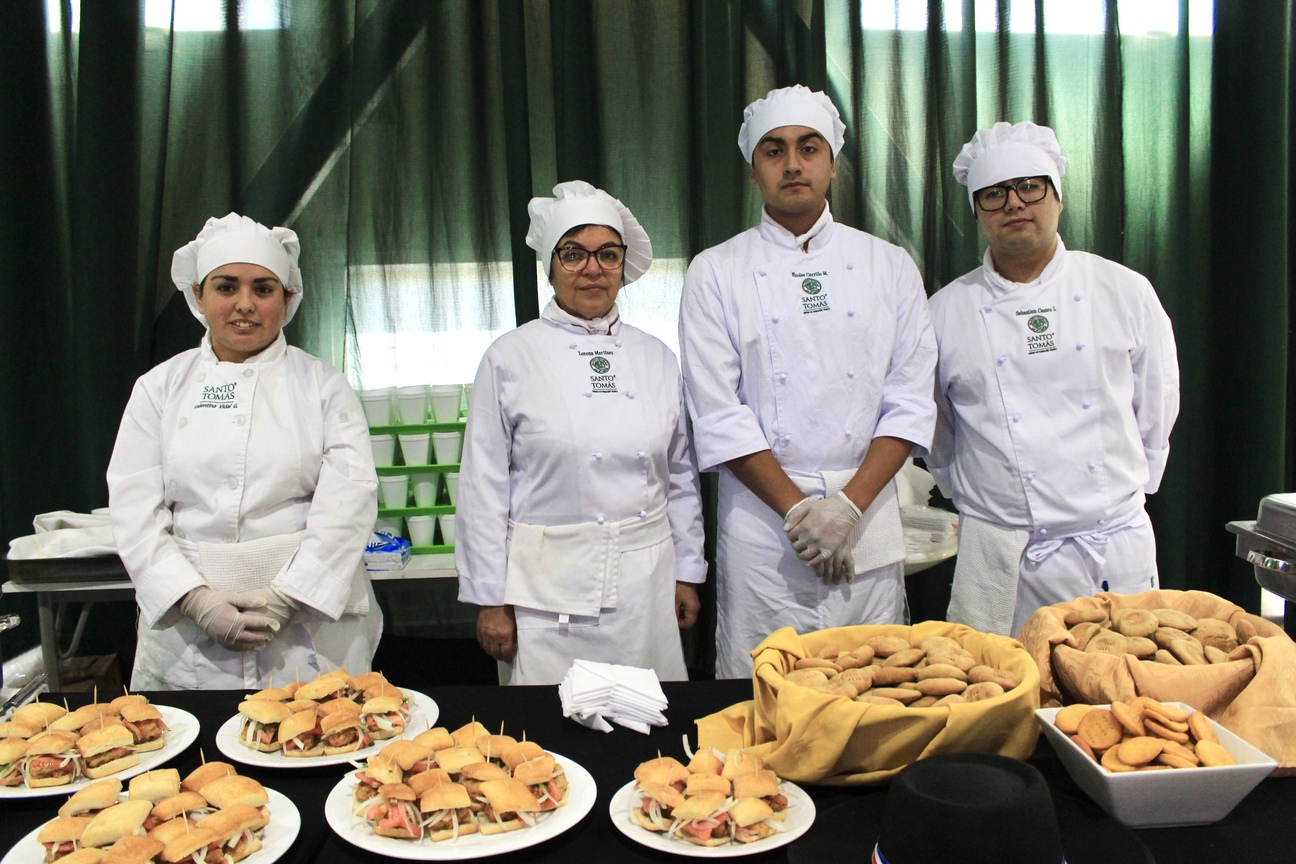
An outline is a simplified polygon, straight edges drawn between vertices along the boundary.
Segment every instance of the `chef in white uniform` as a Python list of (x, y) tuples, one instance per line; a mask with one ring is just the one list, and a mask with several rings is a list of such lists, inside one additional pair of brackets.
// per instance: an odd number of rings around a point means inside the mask
[(368, 669), (381, 634), (382, 618), (361, 559), (376, 516), (376, 479), (365, 416), (352, 388), (336, 368), (287, 344), (282, 331), (303, 297), (296, 233), (233, 214), (209, 220), (196, 239), (174, 253), (171, 277), (206, 331), (199, 347), (174, 356), (137, 380), (124, 414), (107, 474), (114, 538), (135, 588), (140, 615), (132, 689), (243, 689), (310, 678), (331, 668)]
[(975, 134), (954, 162), (955, 177), (969, 189), (969, 200), (988, 246), (982, 266), (941, 289), (930, 301), (940, 352), (936, 393), (940, 416), (927, 467), (962, 514), (960, 545), (948, 618), (990, 632), (1014, 635), (1037, 608), (1106, 590), (1128, 594), (1158, 587), (1154, 535), (1144, 507), (1145, 494), (1157, 491), (1166, 465), (1170, 433), (1179, 409), (1177, 356), (1171, 323), (1148, 280), (1123, 266), (1089, 253), (1067, 249), (1057, 233), (1065, 161), (1054, 133), (1048, 127), (1000, 122)]
[(576, 658), (654, 669), (663, 681), (687, 678), (678, 630), (693, 626), (699, 606), (695, 585), (706, 578), (698, 478), (687, 436), (680, 374), (675, 356), (661, 341), (621, 321), (615, 301), (620, 289), (646, 273), (653, 255), (647, 234), (622, 202), (583, 181), (556, 185), (553, 198), (532, 199), (527, 243), (537, 251), (556, 294), (539, 317), (494, 341), (482, 360), (473, 385), (461, 469), (455, 555), (462, 601), (479, 606), (478, 641), (499, 663), (501, 684), (551, 684), (560, 682)]
[(936, 351), (920, 274), (905, 250), (834, 221), (826, 198), (846, 129), (828, 96), (797, 86), (773, 91), (747, 108), (738, 142), (764, 200), (761, 224), (699, 255), (689, 267), (680, 309), (681, 357), (700, 470), (720, 470), (717, 558), (717, 677), (749, 677), (752, 651), (770, 632), (787, 625), (801, 632), (860, 623), (903, 623), (907, 618), (903, 578), (904, 544), (893, 477), (908, 456), (925, 454), (936, 416), (931, 391)]

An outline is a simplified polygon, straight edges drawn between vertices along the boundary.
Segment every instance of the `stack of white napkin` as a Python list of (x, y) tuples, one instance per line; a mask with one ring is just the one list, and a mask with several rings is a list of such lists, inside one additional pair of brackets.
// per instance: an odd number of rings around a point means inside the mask
[(668, 703), (654, 670), (580, 660), (576, 659), (559, 686), (564, 715), (590, 728), (606, 732), (613, 731), (609, 721), (648, 735), (650, 726), (665, 726), (667, 722), (663, 713)]

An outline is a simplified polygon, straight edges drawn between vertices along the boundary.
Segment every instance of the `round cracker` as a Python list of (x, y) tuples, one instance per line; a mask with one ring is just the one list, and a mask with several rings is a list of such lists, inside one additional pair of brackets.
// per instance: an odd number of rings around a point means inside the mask
[(1214, 767), (1237, 764), (1233, 756), (1220, 744), (1215, 741), (1199, 741), (1195, 752), (1203, 767)]
[(1093, 710), (1093, 706), (1085, 704), (1073, 704), (1060, 709), (1055, 716), (1054, 721), (1056, 727), (1061, 731), (1069, 735), (1075, 735), (1078, 730), (1079, 722), (1084, 715)]
[(1116, 745), (1121, 740), (1123, 727), (1109, 709), (1095, 708), (1083, 716), (1078, 724), (1077, 733), (1096, 751), (1105, 750)]

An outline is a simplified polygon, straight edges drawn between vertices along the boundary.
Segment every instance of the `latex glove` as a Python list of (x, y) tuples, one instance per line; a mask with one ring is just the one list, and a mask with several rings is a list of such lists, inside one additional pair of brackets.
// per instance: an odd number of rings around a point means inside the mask
[(238, 593), (240, 607), (266, 616), (273, 620), (273, 630), (277, 633), (287, 626), (294, 615), (302, 605), (272, 586)]
[(496, 660), (504, 662), (511, 662), (515, 654), (517, 646), (516, 636), (517, 632), (514, 609), (510, 604), (501, 606), (480, 606), (477, 623), (477, 639), (481, 647)]
[(262, 615), (245, 612), (239, 605), (239, 597), (236, 593), (215, 591), (207, 586), (199, 586), (186, 593), (178, 605), (179, 611), (191, 619), (211, 638), (228, 649), (237, 651), (258, 650), (264, 647), (274, 635), (272, 619)]
[(785, 515), (784, 527), (785, 533), (790, 533), (808, 514), (807, 506), (813, 502), (809, 497), (805, 497), (791, 507)]
[(853, 559), (853, 548), (851, 542), (844, 542), (830, 560), (820, 572), (820, 576), (835, 584), (842, 582), (852, 583), (855, 573), (855, 567)]
[(785, 520), (785, 528), (794, 549), (801, 560), (816, 566), (816, 571), (825, 576), (825, 568), (839, 548), (845, 543), (852, 529), (862, 514), (842, 491), (832, 497), (813, 500), (804, 508), (805, 514), (789, 528), (787, 524), (791, 519)]

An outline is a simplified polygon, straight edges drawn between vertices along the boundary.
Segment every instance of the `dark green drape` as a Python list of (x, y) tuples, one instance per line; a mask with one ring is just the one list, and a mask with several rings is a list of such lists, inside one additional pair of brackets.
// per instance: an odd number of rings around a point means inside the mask
[[(62, 508), (85, 510), (107, 503), (103, 477), (120, 413), (135, 378), (150, 366), (196, 343), (201, 332), (169, 282), (170, 252), (194, 235), (205, 218), (237, 209), (267, 224), (290, 224), (301, 235), (308, 294), (288, 339), (362, 379), (373, 321), (395, 334), (442, 331), (463, 320), (493, 332), (537, 315), (534, 254), (524, 243), (527, 200), (565, 179), (588, 179), (623, 199), (649, 229), (659, 261), (682, 261), (754, 223), (760, 205), (735, 142), (743, 106), (771, 88), (797, 82), (830, 92), (849, 127), (831, 200), (836, 218), (903, 246), (913, 254), (931, 291), (979, 264), (983, 245), (950, 162), (973, 132), (998, 120), (1033, 120), (1055, 126), (1069, 159), (1061, 231), (1069, 246), (1111, 257), (1149, 276), (1171, 316), (1179, 343), (1183, 405), (1162, 490), (1150, 500), (1166, 587), (1208, 589), (1256, 609), (1258, 593), (1247, 566), (1234, 558), (1224, 522), (1249, 517), (1260, 497), (1294, 485), (1290, 296), (1292, 4), (1287, 0), (1217, 2), (1213, 37), (1190, 35), (1187, 0), (1182, 0), (1177, 33), (1124, 34), (1121, 13), (1138, 0), (1107, 0), (1101, 33), (1057, 33), (1041, 0), (1024, 31), (1008, 26), (1013, 0), (997, 0), (994, 21), (977, 21), (974, 0), (928, 0), (926, 30), (866, 30), (859, 0), (342, 0), (275, 3), (280, 26), (257, 30), (239, 23), (249, 3), (228, 3), (223, 30), (193, 31), (144, 21), (143, 5), (83, 3), (77, 32), (40, 2), (0, 3), (0, 285), (4, 346), (0, 353), (0, 522), (5, 540), (29, 532), (32, 514)], [(946, 8), (962, 14), (956, 31), (942, 24)]]

